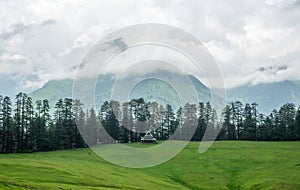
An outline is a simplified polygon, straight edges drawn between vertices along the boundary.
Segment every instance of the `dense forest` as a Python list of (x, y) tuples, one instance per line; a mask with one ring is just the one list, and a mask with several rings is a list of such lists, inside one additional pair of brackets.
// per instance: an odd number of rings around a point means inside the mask
[[(300, 140), (300, 106), (298, 109), (295, 104), (289, 103), (281, 106), (280, 110), (274, 110), (269, 115), (265, 115), (258, 112), (258, 106), (256, 103), (248, 104), (244, 104), (238, 101), (230, 103), (225, 107), (223, 112), (222, 117), (218, 117), (215, 110), (212, 107), (209, 102), (205, 103), (201, 102), (197, 105), (193, 104), (187, 104), (175, 112), (170, 105), (162, 106), (155, 102), (145, 102), (142, 98), (138, 99), (133, 99), (129, 102), (121, 103), (113, 100), (104, 102), (99, 110), (90, 109), (85, 111), (79, 100), (73, 100), (69, 98), (59, 99), (55, 105), (53, 114), (50, 114), (50, 107), (47, 99), (34, 102), (31, 97), (24, 93), (18, 93), (13, 101), (10, 97), (0, 95), (0, 152), (4, 153), (17, 152), (23, 152), (44, 151), (75, 148), (88, 147), (81, 136), (87, 137), (89, 145), (94, 145), (106, 143), (121, 143), (138, 142), (144, 133), (137, 132), (137, 129), (143, 120), (144, 128), (151, 131), (154, 137), (160, 140), (166, 140), (173, 134), (176, 129), (183, 129), (190, 126), (190, 121), (197, 121), (196, 130), (191, 140), (199, 142), (202, 138), (208, 125), (213, 124), (220, 127), (221, 132), (219, 133), (218, 140), (236, 140), (285, 141)], [(110, 136), (116, 140), (109, 142), (101, 142), (101, 136), (103, 131), (98, 127), (100, 123)], [(76, 124), (83, 126), (79, 132)], [(130, 126), (126, 128), (123, 126)]]

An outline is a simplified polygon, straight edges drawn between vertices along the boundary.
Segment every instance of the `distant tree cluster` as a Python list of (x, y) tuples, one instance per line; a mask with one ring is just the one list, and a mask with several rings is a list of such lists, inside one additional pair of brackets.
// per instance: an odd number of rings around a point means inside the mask
[(225, 107), (223, 114), (224, 121), (223, 122), (223, 126), (220, 134), (219, 135), (219, 139), (236, 140), (257, 140), (280, 141), (288, 140), (291, 141), (296, 140), (300, 140), (300, 107), (297, 109), (293, 103), (287, 103), (282, 106), (279, 110), (274, 109), (269, 115), (258, 113), (257, 109), (258, 105), (256, 103), (248, 104), (243, 105), (241, 102), (237, 101), (231, 103)]
[[(159, 140), (165, 140), (170, 138), (176, 130), (178, 133), (176, 139), (185, 139), (189, 136), (192, 136), (192, 141), (200, 141), (209, 125), (214, 125), (216, 130), (220, 130), (218, 140), (293, 140), (300, 140), (300, 108), (296, 109), (295, 104), (288, 103), (282, 106), (279, 111), (275, 110), (267, 116), (257, 112), (258, 105), (254, 103), (244, 105), (240, 102), (232, 102), (225, 107), (221, 121), (217, 116), (216, 112), (209, 103), (188, 104), (174, 112), (173, 108), (169, 105), (164, 106), (160, 105), (156, 102), (147, 102), (142, 99), (133, 99), (129, 102), (121, 103), (113, 100), (104, 102), (99, 110), (90, 109), (84, 111), (79, 100), (73, 100), (69, 98), (59, 99), (55, 105), (55, 109), (54, 113), (50, 115), (50, 108), (48, 100), (38, 100), (34, 103), (28, 95), (24, 93), (19, 93), (15, 98), (13, 103), (9, 96), (4, 97), (0, 95), (0, 153), (43, 151), (87, 147), (87, 144), (92, 145), (111, 143), (126, 143), (139, 141), (141, 136), (147, 131), (151, 131), (154, 137)], [(103, 138), (104, 130), (113, 138), (110, 140)], [(195, 132), (189, 135), (189, 130), (194, 124)], [(89, 142), (83, 142), (85, 138)], [(100, 123), (104, 128), (99, 127)]]
[(65, 98), (64, 100), (60, 99), (56, 104), (55, 108), (56, 110), (52, 117), (49, 113), (50, 108), (48, 100), (38, 100), (34, 103), (32, 102), (32, 98), (24, 93), (20, 93), (16, 96), (14, 104), (8, 96), (4, 97), (0, 95), (0, 152), (6, 153), (13, 152), (23, 152), (42, 151), (64, 149), (79, 147), (84, 147), (85, 144), (75, 124), (75, 114), (78, 114), (78, 101), (74, 101), (71, 99)]

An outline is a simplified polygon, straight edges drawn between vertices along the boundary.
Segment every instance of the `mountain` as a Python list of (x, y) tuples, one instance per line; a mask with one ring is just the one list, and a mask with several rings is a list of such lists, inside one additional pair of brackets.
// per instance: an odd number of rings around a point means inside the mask
[(55, 104), (58, 99), (63, 98), (71, 98), (72, 96), (72, 87), (73, 81), (70, 79), (65, 79), (63, 80), (52, 80), (48, 82), (41, 88), (36, 90), (31, 93), (29, 93), (29, 95), (34, 101), (39, 100), (48, 99), (51, 107), (54, 107)]
[[(259, 106), (258, 108), (261, 113), (269, 114), (274, 109), (278, 109), (284, 104), (288, 102), (294, 103), (299, 106), (300, 102), (300, 81), (281, 81), (281, 82), (253, 85), (245, 85), (237, 88), (227, 89), (227, 97), (226, 102), (239, 101), (243, 103), (251, 103), (256, 102)], [(160, 103), (171, 104), (175, 111), (179, 106), (180, 99), (178, 93), (175, 88), (162, 80), (156, 79), (150, 76), (143, 76), (144, 80), (140, 80), (136, 85), (132, 86), (127, 99), (143, 97), (147, 101), (156, 101)], [(48, 82), (41, 88), (31, 93), (30, 95), (34, 100), (41, 99), (48, 99), (52, 108), (53, 108), (56, 102), (59, 98), (72, 97), (73, 80), (66, 79), (64, 80), (53, 80)], [(115, 75), (108, 74), (101, 76), (96, 85), (95, 91), (96, 101), (96, 106), (99, 108), (104, 101), (111, 99), (111, 93), (116, 81)], [(206, 102), (210, 100), (210, 90), (194, 76), (189, 75), (188, 77), (190, 81), (196, 89), (199, 101)], [(155, 76), (164, 76), (164, 78), (168, 78), (169, 82), (176, 84), (177, 88), (187, 89), (183, 76), (163, 71)], [(117, 94), (122, 94), (129, 90), (126, 89), (126, 85), (131, 83), (139, 77), (130, 76), (123, 79), (118, 79), (118, 83), (120, 83), (121, 88)], [(80, 90), (87, 88), (88, 84), (92, 82), (88, 79), (82, 79), (80, 81), (82, 88)], [(190, 93), (185, 93), (187, 100)], [(193, 88), (190, 85), (188, 89)]]
[(253, 85), (246, 85), (239, 87), (227, 90), (227, 102), (239, 100), (244, 103), (251, 103), (256, 102), (259, 106), (258, 108), (260, 112), (268, 114), (274, 109), (279, 109), (283, 104), (288, 103), (293, 103), (299, 106), (300, 102), (300, 81), (281, 81), (281, 82)]
[[(112, 98), (123, 102), (126, 90), (129, 93), (125, 100), (127, 101), (133, 98), (138, 98), (142, 97), (147, 101), (155, 101), (163, 104), (170, 104), (175, 110), (179, 108), (180, 104), (180, 93), (177, 89), (186, 90), (185, 92), (181, 94), (182, 98), (186, 100), (193, 100), (193, 93), (186, 93), (195, 88), (199, 101), (206, 102), (210, 100), (210, 90), (196, 78), (190, 75), (188, 77), (169, 72), (163, 71), (141, 76), (143, 77), (132, 76), (119, 79), (115, 76), (111, 74), (102, 75), (98, 80), (95, 88), (96, 106), (98, 109), (104, 101), (111, 99), (112, 89), (116, 88), (116, 83), (119, 83), (117, 96)], [(63, 98), (71, 98), (73, 90), (73, 80), (69, 79), (63, 80), (53, 80), (48, 82), (41, 88), (29, 94), (34, 100), (43, 99), (48, 99), (52, 108), (54, 107), (58, 99)], [(75, 90), (84, 92), (89, 86), (93, 86), (91, 79), (80, 79), (78, 83), (80, 87)], [(83, 95), (82, 97), (83, 103), (85, 98), (90, 98)], [(129, 90), (128, 84), (136, 84), (132, 86), (131, 85)], [(82, 92), (76, 92), (79, 94)]]

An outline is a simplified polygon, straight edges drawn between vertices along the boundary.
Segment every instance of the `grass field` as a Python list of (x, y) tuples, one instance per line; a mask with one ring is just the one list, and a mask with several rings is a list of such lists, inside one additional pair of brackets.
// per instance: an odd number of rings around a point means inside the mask
[[(215, 143), (208, 151), (203, 154), (198, 153), (198, 143), (191, 142), (181, 153), (169, 161), (160, 165), (154, 167), (141, 169), (130, 169), (110, 164), (97, 156), (89, 149), (81, 149), (61, 151), (32, 153), (24, 154), (4, 154), (0, 155), (0, 189), (152, 189), (158, 190), (169, 189), (278, 189), (300, 189), (300, 142), (254, 142), (232, 141), (221, 141)], [(142, 147), (147, 145), (134, 144), (131, 146)]]

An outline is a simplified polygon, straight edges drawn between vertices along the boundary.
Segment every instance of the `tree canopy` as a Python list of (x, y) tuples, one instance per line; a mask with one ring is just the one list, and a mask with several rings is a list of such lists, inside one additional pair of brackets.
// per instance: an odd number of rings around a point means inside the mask
[[(57, 100), (54, 113), (50, 115), (50, 106), (47, 99), (34, 101), (26, 93), (18, 93), (13, 101), (10, 97), (0, 95), (0, 152), (4, 153), (15, 152), (22, 152), (43, 151), (87, 147), (87, 144), (94, 146), (99, 144), (114, 143), (125, 143), (138, 142), (143, 135), (149, 130), (157, 140), (167, 140), (178, 130), (177, 136), (172, 139), (185, 139), (189, 136), (192, 136), (192, 141), (201, 141), (204, 134), (207, 128), (210, 124), (214, 124), (216, 130), (220, 130), (217, 140), (234, 140), (273, 141), (300, 140), (300, 108), (291, 103), (287, 103), (281, 106), (279, 110), (273, 110), (270, 114), (266, 115), (258, 112), (259, 105), (255, 103), (248, 103), (244, 104), (238, 101), (227, 104), (221, 116), (217, 116), (216, 112), (209, 102), (201, 102), (197, 105), (193, 104), (187, 104), (174, 111), (171, 105), (161, 105), (156, 102), (145, 102), (143, 98), (133, 99), (128, 102), (109, 101), (105, 101), (98, 110), (91, 108), (87, 110), (83, 110), (83, 106), (80, 100), (74, 100), (70, 98), (66, 98)], [(105, 130), (112, 138), (112, 140), (103, 141), (103, 137)], [(196, 130), (193, 134), (189, 134), (193, 126)], [(87, 138), (87, 142), (83, 141)]]

